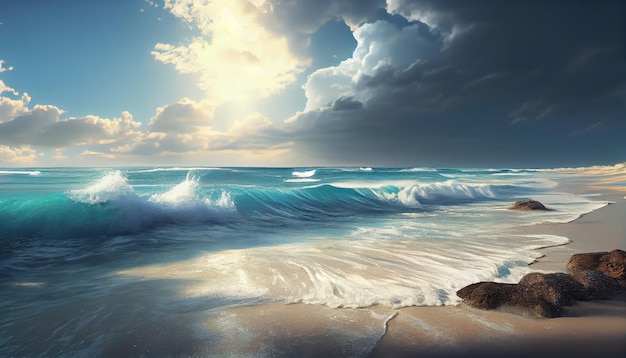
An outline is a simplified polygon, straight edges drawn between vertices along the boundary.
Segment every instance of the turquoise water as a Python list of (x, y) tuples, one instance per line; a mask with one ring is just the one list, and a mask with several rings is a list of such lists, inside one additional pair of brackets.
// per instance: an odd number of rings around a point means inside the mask
[[(0, 356), (111, 355), (133, 331), (184, 332), (195, 329), (188, 316), (233, 306), (272, 302), (300, 302), (338, 307), (437, 305), (458, 303), (455, 290), (478, 280), (516, 281), (529, 270), (527, 265), (539, 256), (537, 248), (567, 243), (567, 238), (550, 235), (520, 236), (514, 228), (544, 222), (566, 222), (607, 204), (596, 196), (565, 192), (557, 184), (579, 174), (555, 170), (390, 168), (37, 168), (0, 170), (0, 247)], [(544, 213), (519, 213), (506, 209), (512, 202), (533, 198), (556, 210)], [(196, 344), (206, 344), (202, 337)]]

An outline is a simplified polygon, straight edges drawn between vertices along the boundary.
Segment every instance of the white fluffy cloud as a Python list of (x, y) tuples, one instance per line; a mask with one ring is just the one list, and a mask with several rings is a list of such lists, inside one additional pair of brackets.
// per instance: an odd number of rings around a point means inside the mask
[(0, 163), (4, 162), (19, 165), (25, 165), (34, 164), (36, 160), (40, 155), (37, 151), (33, 149), (28, 146), (21, 146), (16, 148), (12, 148), (8, 146), (0, 145)]
[(297, 75), (309, 62), (297, 57), (289, 49), (287, 38), (266, 29), (263, 23), (266, 15), (271, 9), (265, 1), (227, 0), (204, 1), (200, 0), (167, 0), (164, 7), (184, 21), (193, 29), (201, 33), (185, 44), (176, 45), (159, 43), (155, 47), (153, 54), (158, 61), (174, 65), (180, 73), (196, 73), (198, 77), (198, 85), (206, 94), (206, 99), (215, 105), (228, 101), (264, 97), (280, 91), (295, 80)]
[(33, 109), (26, 111), (7, 121), (0, 123), (0, 140), (4, 143), (18, 146), (27, 145), (57, 148), (95, 144), (107, 144), (122, 140), (126, 140), (136, 135), (140, 123), (134, 121), (131, 114), (127, 112), (123, 112), (120, 118), (107, 119), (89, 115), (81, 118), (60, 119), (64, 112), (55, 106), (47, 105), (35, 105)]
[(5, 62), (4, 60), (0, 60), (0, 73), (8, 71), (12, 71), (14, 68), (11, 66), (5, 67), (4, 62)]
[(206, 104), (195, 102), (187, 98), (184, 98), (176, 103), (157, 108), (156, 113), (149, 123), (150, 131), (155, 132), (185, 133), (209, 130), (212, 117), (212, 110)]
[(2, 95), (4, 93), (9, 93), (15, 96), (19, 96), (19, 92), (8, 86), (0, 79), (0, 123), (5, 122), (14, 118), (18, 115), (27, 111), (31, 99), (27, 93), (23, 93), (21, 97), (17, 99), (10, 98)]
[(262, 152), (266, 150), (273, 151), (276, 146), (283, 147), (290, 139), (267, 118), (257, 113), (252, 114), (240, 120), (235, 120), (227, 131), (217, 131), (210, 126), (211, 112), (205, 102), (196, 102), (186, 98), (176, 103), (158, 108), (149, 125), (149, 132), (143, 133), (124, 144), (111, 149), (114, 153), (134, 155), (164, 155), (188, 153), (203, 153), (227, 151), (257, 151)]

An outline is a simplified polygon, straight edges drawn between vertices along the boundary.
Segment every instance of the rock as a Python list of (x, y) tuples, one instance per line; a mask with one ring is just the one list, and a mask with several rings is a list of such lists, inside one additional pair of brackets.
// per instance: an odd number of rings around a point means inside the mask
[(582, 296), (576, 299), (580, 300), (607, 299), (618, 293), (623, 288), (620, 284), (618, 280), (607, 276), (598, 270), (584, 269), (571, 271), (570, 276), (583, 286)]
[(595, 252), (593, 253), (586, 253), (574, 254), (569, 260), (566, 266), (568, 272), (578, 269), (597, 269), (600, 263), (600, 258), (608, 254), (608, 252)]
[(581, 299), (585, 297), (584, 292), (584, 286), (569, 275), (564, 273), (560, 273), (544, 274), (535, 272), (527, 274), (520, 280), (519, 285), (523, 287), (527, 295), (531, 295), (544, 300), (554, 305), (561, 306), (566, 306), (573, 305), (577, 299)]
[(484, 309), (502, 309), (525, 315), (530, 315), (548, 318), (561, 316), (562, 306), (574, 304), (575, 297), (582, 297), (583, 286), (565, 273), (550, 274), (530, 273), (523, 277), (518, 284), (509, 284), (490, 282), (481, 282), (469, 285), (458, 291), (457, 295), (463, 299), (465, 303), (473, 307)]
[(500, 307), (505, 301), (510, 301), (511, 297), (517, 294), (517, 285), (491, 282), (478, 282), (465, 287), (457, 291), (457, 295), (465, 300), (470, 305), (477, 308), (486, 309), (495, 309)]
[(610, 252), (583, 253), (573, 255), (568, 262), (567, 267), (568, 272), (571, 273), (580, 270), (598, 270), (607, 276), (618, 280), (620, 284), (626, 287), (626, 252), (622, 250), (617, 249)]
[(527, 200), (525, 201), (518, 201), (513, 204), (509, 209), (512, 210), (531, 211), (529, 210), (551, 211), (553, 209), (549, 209), (544, 206), (541, 202), (534, 200)]
[(607, 276), (617, 279), (621, 284), (626, 286), (626, 252), (621, 250), (612, 250), (609, 254), (604, 256), (600, 258), (600, 262), (598, 268), (599, 271), (603, 273)]
[(578, 300), (585, 300), (609, 298), (621, 292), (626, 291), (626, 252), (619, 250), (614, 250), (610, 252), (601, 252), (572, 255), (567, 265), (568, 273), (557, 273), (545, 274), (536, 272), (527, 274), (516, 284), (509, 284), (490, 282), (482, 282), (471, 284), (457, 291), (457, 295), (467, 304), (473, 307), (484, 309), (502, 309), (525, 315), (531, 315), (548, 318), (561, 316), (562, 307), (572, 305)]

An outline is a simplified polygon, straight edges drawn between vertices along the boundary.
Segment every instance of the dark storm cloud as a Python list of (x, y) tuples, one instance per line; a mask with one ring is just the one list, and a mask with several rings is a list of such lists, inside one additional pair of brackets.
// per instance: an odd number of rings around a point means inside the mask
[[(389, 51), (385, 62), (359, 74), (350, 93), (344, 93), (332, 103), (340, 108), (345, 100), (364, 102), (362, 107), (355, 106), (349, 111), (338, 111), (334, 108), (321, 108), (299, 115), (295, 121), (303, 151), (319, 153), (319, 159), (343, 164), (406, 165), (518, 165), (526, 166), (602, 164), (626, 160), (626, 145), (622, 135), (626, 132), (626, 69), (624, 53), (624, 4), (616, 1), (414, 1), (389, 1), (389, 10), (416, 22), (430, 25), (429, 36), (422, 35), (421, 44), (437, 45), (437, 52), (421, 57), (418, 50), (408, 65), (393, 59), (413, 52), (414, 48), (408, 46), (404, 52)], [(377, 38), (377, 46), (385, 48), (386, 42)], [(369, 38), (376, 38), (376, 33), (368, 33)]]
[(333, 103), (332, 108), (333, 112), (334, 111), (355, 110), (363, 107), (363, 103), (359, 101), (355, 100), (351, 97), (340, 97)]

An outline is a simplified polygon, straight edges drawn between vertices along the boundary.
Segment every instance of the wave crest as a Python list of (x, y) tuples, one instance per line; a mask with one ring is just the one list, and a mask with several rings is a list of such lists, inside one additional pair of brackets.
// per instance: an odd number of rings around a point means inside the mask
[(120, 170), (116, 171), (110, 172), (92, 184), (83, 189), (73, 190), (68, 193), (68, 196), (72, 199), (76, 201), (88, 204), (97, 204), (104, 203), (124, 198), (136, 196), (135, 192), (128, 183), (127, 178)]
[(463, 184), (455, 181), (437, 182), (436, 183), (420, 184), (413, 185), (402, 190), (398, 194), (398, 200), (408, 206), (426, 204), (454, 204), (474, 201), (496, 199), (492, 185), (485, 184), (475, 185)]

